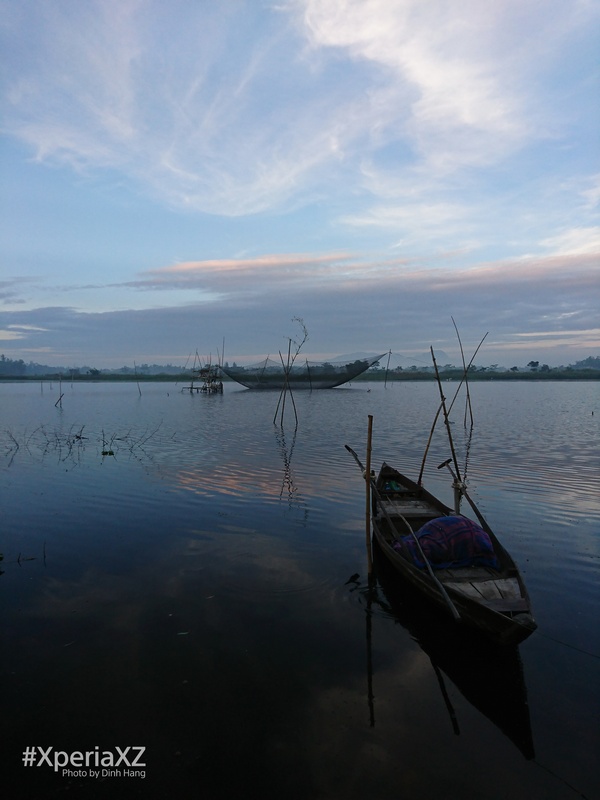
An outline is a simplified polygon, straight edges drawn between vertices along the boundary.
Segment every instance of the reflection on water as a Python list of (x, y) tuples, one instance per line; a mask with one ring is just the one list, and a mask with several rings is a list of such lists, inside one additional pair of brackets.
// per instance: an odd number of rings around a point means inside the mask
[[(372, 672), (372, 650), (371, 614), (380, 612), (402, 625), (419, 644), (431, 661), (454, 733), (460, 735), (461, 725), (446, 686), (444, 674), (471, 704), (483, 714), (513, 742), (527, 760), (535, 757), (523, 669), (518, 647), (499, 647), (468, 630), (452, 624), (432, 606), (423, 602), (421, 597), (401, 582), (375, 543), (374, 550), (374, 572), (366, 586), (361, 587), (357, 579), (352, 590), (359, 589), (360, 602), (365, 605), (367, 621), (367, 662)], [(375, 724), (374, 694), (372, 689), (373, 675), (369, 674), (369, 702), (371, 721)]]
[(298, 430), (297, 423), (293, 428), (292, 436), (287, 439), (283, 425), (276, 427), (276, 439), (280, 452), (283, 465), (283, 475), (281, 485), (280, 497), (283, 497), (285, 493), (290, 504), (298, 497), (298, 492), (297, 488), (294, 484), (294, 480), (291, 463)]
[[(103, 745), (146, 743), (156, 795), (193, 796), (201, 785), (206, 798), (247, 797), (249, 785), (264, 797), (343, 798), (406, 796), (490, 796), (490, 758), (493, 753), (495, 796), (562, 798), (568, 785), (591, 797), (598, 793), (593, 756), (597, 748), (598, 627), (599, 405), (596, 384), (504, 384), (492, 381), (471, 386), (475, 424), (470, 437), (457, 403), (453, 434), (461, 466), (467, 464), (470, 494), (521, 566), (540, 628), (518, 651), (496, 659), (414, 611), (415, 600), (396, 596), (378, 572), (377, 591), (365, 593), (364, 483), (344, 444), (364, 454), (368, 413), (374, 416), (373, 464), (385, 460), (416, 478), (439, 398), (433, 384), (354, 385), (337, 390), (295, 394), (299, 424), (273, 425), (273, 407), (263, 396), (227, 384), (223, 395), (195, 396), (165, 384), (118, 384), (63, 386), (62, 408), (56, 408), (57, 391), (30, 384), (1, 384), (0, 501), (2, 508), (2, 658), (7, 775), (25, 784), (29, 796), (44, 797), (69, 789), (74, 797), (103, 797), (103, 787), (23, 768), (18, 748), (37, 743), (78, 750)], [(436, 466), (450, 456), (442, 427), (434, 432), (423, 481), (447, 503), (453, 502), (450, 481)], [(108, 782), (111, 796), (129, 796), (132, 787)]]

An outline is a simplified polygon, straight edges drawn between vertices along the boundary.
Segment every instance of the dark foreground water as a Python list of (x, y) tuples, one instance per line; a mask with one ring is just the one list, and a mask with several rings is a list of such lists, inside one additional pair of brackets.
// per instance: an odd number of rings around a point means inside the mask
[[(59, 384), (0, 384), (2, 715), (2, 782), (7, 798), (272, 798), (308, 800), (415, 798), (598, 798), (600, 635), (599, 617), (600, 403), (598, 383), (488, 383), (471, 385), (475, 425), (467, 458), (471, 493), (522, 569), (540, 629), (517, 649), (501, 654), (426, 609), (381, 568), (370, 591), (366, 571), (364, 482), (344, 443), (365, 455), (367, 415), (374, 415), (373, 466), (385, 460), (416, 477), (439, 397), (434, 383), (359, 384), (335, 390), (295, 394), (299, 425), (287, 400), (283, 428), (273, 422), (278, 395), (253, 393), (228, 383), (223, 396), (190, 396), (173, 384), (127, 384), (62, 384), (62, 406), (55, 407)], [(434, 468), (450, 454), (441, 427), (428, 460), (425, 483), (451, 503), (449, 476)], [(461, 464), (467, 455), (463, 399), (454, 406), (452, 427)], [(456, 384), (444, 384), (449, 398)]]

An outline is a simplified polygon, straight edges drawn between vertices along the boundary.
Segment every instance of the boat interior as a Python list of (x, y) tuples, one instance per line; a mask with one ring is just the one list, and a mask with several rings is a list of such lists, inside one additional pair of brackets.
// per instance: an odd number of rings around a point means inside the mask
[[(517, 613), (527, 610), (529, 604), (523, 594), (516, 567), (504, 563), (504, 552), (497, 552), (501, 566), (500, 570), (485, 566), (463, 566), (436, 570), (436, 576), (446, 587), (496, 610), (506, 613)], [(380, 481), (379, 495), (382, 507), (378, 522), (379, 528), (390, 545), (411, 533), (408, 526), (416, 533), (422, 526), (433, 519), (454, 513), (451, 509), (440, 503), (438, 507), (433, 506), (430, 497), (424, 498), (424, 491), (417, 487), (405, 487), (391, 477)], [(409, 553), (403, 552), (404, 557), (410, 560)]]

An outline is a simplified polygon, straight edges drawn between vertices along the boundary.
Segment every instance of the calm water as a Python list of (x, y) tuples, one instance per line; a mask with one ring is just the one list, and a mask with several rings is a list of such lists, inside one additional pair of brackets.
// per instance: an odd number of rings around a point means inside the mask
[[(373, 467), (386, 460), (416, 477), (439, 397), (434, 383), (356, 384), (336, 390), (295, 394), (299, 425), (288, 402), (282, 427), (273, 423), (278, 393), (253, 393), (227, 383), (223, 396), (189, 396), (173, 384), (120, 384), (62, 384), (62, 407), (56, 407), (59, 384), (0, 384), (2, 666), (3, 783), (20, 787), (10, 797), (281, 798), (348, 800), (404, 798), (600, 798), (597, 766), (600, 657), (599, 609), (600, 399), (598, 383), (488, 383), (471, 385), (475, 428), (469, 441), (463, 428), (464, 399), (455, 402), (452, 427), (461, 465), (467, 457), (470, 493), (521, 567), (540, 628), (516, 651), (500, 656), (422, 607), (417, 598), (398, 590), (382, 567), (370, 592), (366, 573), (364, 482), (344, 443), (365, 454), (368, 414), (374, 416)], [(64, 776), (47, 766), (25, 767), (21, 755), (26, 746), (95, 753), (143, 745), (145, 777)], [(449, 473), (435, 469), (450, 453), (440, 425), (427, 462), (426, 484), (451, 503)], [(450, 400), (456, 384), (443, 385)]]

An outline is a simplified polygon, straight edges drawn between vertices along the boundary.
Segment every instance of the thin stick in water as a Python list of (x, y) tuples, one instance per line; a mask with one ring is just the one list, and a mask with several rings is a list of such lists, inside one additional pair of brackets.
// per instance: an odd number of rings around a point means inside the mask
[(366, 489), (366, 540), (367, 554), (368, 574), (371, 575), (372, 571), (371, 529), (371, 482), (370, 478), (371, 472), (372, 427), (373, 423), (373, 416), (368, 414), (368, 433), (367, 438), (366, 469), (365, 481)]
[(141, 395), (141, 389), (139, 384), (139, 380), (137, 378), (137, 369), (135, 361), (134, 362), (134, 372), (136, 376), (136, 381), (139, 393), (140, 397)]

